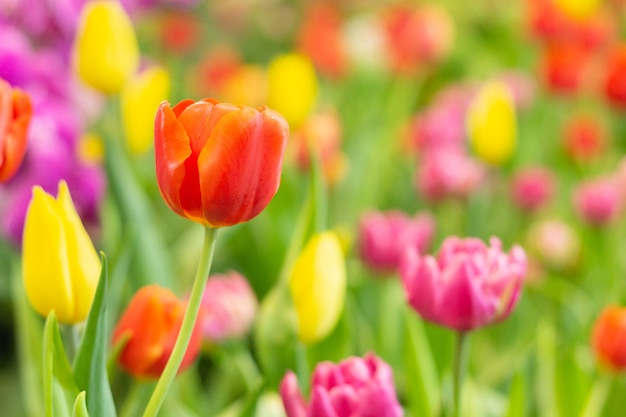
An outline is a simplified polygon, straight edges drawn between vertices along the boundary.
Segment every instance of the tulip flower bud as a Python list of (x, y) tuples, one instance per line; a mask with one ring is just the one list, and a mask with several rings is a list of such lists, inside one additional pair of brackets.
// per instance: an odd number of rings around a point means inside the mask
[(216, 227), (230, 226), (250, 220), (259, 214), (269, 203), (278, 190), (284, 154), (289, 133), (287, 123), (281, 115), (270, 109), (237, 106), (209, 99), (196, 102), (189, 100), (182, 101), (173, 108), (166, 102), (161, 103), (156, 115), (155, 126), (155, 151), (157, 178), (161, 194), (170, 208), (179, 215), (207, 226)]
[(362, 217), (359, 226), (359, 246), (361, 258), (367, 266), (379, 272), (391, 272), (397, 269), (400, 257), (403, 252), (407, 247), (412, 246), (416, 248), (420, 254), (424, 254), (429, 247), (435, 231), (435, 222), (433, 216), (427, 213), (421, 213), (411, 218), (401, 211), (389, 211), (387, 212), (376, 212), (368, 213)]
[(514, 203), (523, 210), (529, 212), (537, 210), (548, 203), (552, 197), (554, 190), (554, 179), (551, 172), (545, 168), (535, 167), (521, 169), (516, 172), (512, 180), (511, 189)]
[(322, 339), (327, 336), (337, 323), (343, 308), (346, 289), (346, 274), (344, 257), (339, 240), (333, 232), (324, 232), (311, 238), (295, 262), (289, 280), (289, 286), (296, 311), (298, 326), (298, 338), (305, 343), (313, 343)]
[(100, 273), (101, 262), (74, 206), (66, 183), (62, 181), (59, 185), (58, 195), (56, 200), (37, 186), (33, 190), (33, 196), (27, 212), (24, 229), (22, 265), (26, 293), (31, 304), (41, 315), (46, 316), (51, 310), (55, 310), (58, 320), (63, 323), (76, 323), (84, 320), (88, 315), (95, 293)]
[(600, 226), (605, 226), (615, 220), (622, 208), (621, 194), (616, 180), (610, 177), (587, 180), (577, 185), (574, 191), (574, 201), (575, 207), (580, 217), (591, 225)]
[(245, 277), (235, 271), (227, 274), (210, 276), (206, 286), (201, 306), (203, 339), (210, 343), (220, 342), (225, 340), (244, 337), (251, 327), (256, 315), (258, 304), (256, 296)]
[(154, 114), (162, 100), (169, 95), (170, 87), (170, 76), (163, 67), (153, 66), (136, 75), (130, 82), (125, 85), (121, 93), (121, 110), (126, 142), (130, 151), (135, 154), (145, 153), (153, 144), (154, 128)]
[(555, 6), (567, 16), (573, 19), (583, 20), (588, 18), (594, 14), (597, 10), (600, 3), (600, 0), (555, 0), (554, 2)]
[(280, 385), (280, 392), (287, 417), (362, 417), (366, 416), (387, 417), (403, 417), (403, 411), (397, 399), (392, 370), (389, 365), (373, 354), (367, 354), (363, 358), (351, 357), (338, 364), (323, 362), (317, 365), (311, 381), (311, 400), (307, 405), (298, 386), (296, 375), (291, 371), (286, 374)]
[[(118, 361), (120, 366), (132, 375), (138, 378), (147, 379), (158, 378), (163, 371), (171, 354), (181, 327), (186, 308), (186, 303), (175, 296), (170, 290), (154, 285), (150, 285), (141, 288), (131, 300), (115, 328), (112, 337), (113, 345), (125, 337), (130, 337), (122, 349)], [(199, 353), (201, 340), (201, 320), (197, 320), (191, 338), (180, 367), (179, 372), (191, 365)]]
[(521, 247), (515, 245), (509, 253), (503, 252), (500, 240), (496, 237), (491, 238), (489, 247), (480, 240), (475, 238), (462, 239), (454, 236), (445, 240), (437, 257), (420, 255), (413, 247), (406, 250), (400, 265), (400, 272), (408, 302), (425, 320), (459, 331), (467, 331), (505, 319), (517, 303), (527, 268), (526, 254)]
[(603, 310), (593, 326), (591, 343), (600, 364), (605, 367), (615, 372), (626, 370), (626, 308), (615, 306), (608, 306)]
[(123, 86), (136, 71), (139, 63), (139, 51), (132, 22), (119, 2), (114, 0), (94, 0), (86, 3), (82, 10), (73, 48), (74, 67), (80, 78), (92, 87), (104, 93), (111, 94), (119, 92)]
[(0, 78), (0, 183), (6, 182), (14, 175), (21, 164), (26, 150), (27, 138), (27, 131), (32, 115), (32, 106), (29, 96), (19, 89), (12, 89), (7, 82)]
[(291, 127), (296, 128), (305, 120), (313, 108), (317, 96), (318, 84), (316, 73), (313, 65), (310, 59), (302, 54), (290, 53), (273, 59), (268, 68), (268, 105), (284, 115)]
[(506, 85), (501, 82), (491, 82), (483, 86), (477, 93), (469, 107), (467, 117), (468, 133), (476, 155), (488, 163), (495, 165), (499, 165), (505, 162), (511, 157), (516, 145), (516, 120), (513, 99), (511, 93)]

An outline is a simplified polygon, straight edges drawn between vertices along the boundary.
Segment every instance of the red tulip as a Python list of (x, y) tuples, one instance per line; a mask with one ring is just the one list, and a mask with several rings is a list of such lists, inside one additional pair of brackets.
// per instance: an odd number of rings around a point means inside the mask
[(226, 103), (220, 103), (213, 99), (205, 99), (200, 101), (184, 100), (171, 109), (168, 102), (163, 102), (157, 111), (155, 123), (155, 154), (158, 185), (165, 201), (171, 209), (179, 215), (207, 226), (215, 227), (230, 226), (250, 220), (259, 214), (269, 203), (278, 190), (284, 153), (289, 133), (287, 121), (278, 112), (265, 108), (244, 107)]
[(606, 74), (604, 82), (604, 90), (606, 97), (610, 104), (621, 110), (626, 109), (626, 44), (619, 44), (610, 52), (606, 68)]
[[(179, 299), (170, 290), (154, 285), (149, 285), (140, 289), (131, 300), (113, 332), (113, 344), (117, 343), (126, 335), (131, 336), (120, 352), (118, 361), (121, 367), (137, 378), (158, 378), (163, 371), (170, 356), (179, 333), (187, 303)], [(194, 328), (191, 339), (179, 370), (179, 372), (191, 365), (199, 353), (201, 342), (201, 333), (202, 327), (201, 320), (198, 320)]]
[(0, 183), (6, 182), (14, 175), (21, 164), (26, 150), (27, 136), (27, 132), (32, 114), (32, 106), (29, 96), (19, 89), (14, 89), (6, 82), (0, 78)]

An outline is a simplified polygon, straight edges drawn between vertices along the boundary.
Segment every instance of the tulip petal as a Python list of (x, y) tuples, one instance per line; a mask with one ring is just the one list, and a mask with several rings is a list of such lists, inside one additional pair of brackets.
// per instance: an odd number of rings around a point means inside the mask
[(24, 281), (26, 293), (32, 306), (42, 315), (47, 316), (51, 310), (55, 310), (59, 321), (65, 323), (74, 323), (75, 312), (74, 299), (72, 292), (65, 233), (57, 201), (37, 186), (33, 190), (33, 197), (27, 212), (24, 230), (22, 263)]
[(431, 256), (420, 257), (416, 248), (412, 247), (405, 252), (400, 265), (400, 272), (404, 286), (407, 301), (415, 308), (424, 319), (437, 322), (439, 311), (441, 280), (441, 273), (435, 259)]
[(481, 288), (482, 283), (478, 279), (474, 278), (471, 269), (471, 265), (466, 256), (457, 255), (457, 262), (451, 265), (445, 270), (443, 279), (447, 284), (442, 290), (438, 316), (440, 323), (460, 331), (466, 331), (487, 324), (493, 317), (496, 307), (494, 299), (484, 292)]
[(211, 219), (211, 226), (216, 227), (235, 224), (252, 219), (262, 211), (273, 197), (278, 189), (282, 167), (282, 160), (288, 134), (288, 127), (284, 119), (278, 114), (270, 110), (260, 111), (247, 107), (225, 115), (214, 127), (198, 159), (198, 166), (200, 174), (200, 188), (202, 192), (202, 203), (205, 219)]
[(341, 416), (352, 416), (360, 403), (360, 399), (355, 390), (355, 387), (348, 384), (344, 385), (330, 391), (330, 400), (336, 413)]
[(183, 126), (179, 121), (175, 113), (170, 107), (169, 102), (163, 101), (157, 111), (155, 121), (155, 156), (157, 180), (162, 197), (171, 209), (181, 216), (186, 216), (181, 207), (180, 188), (185, 176), (185, 162), (192, 153), (188, 136)]
[(90, 238), (85, 229), (73, 203), (66, 182), (62, 181), (59, 185), (59, 189), (57, 199), (60, 210), (60, 218), (65, 233), (67, 252), (73, 255), (68, 257), (68, 264), (72, 287), (72, 292), (75, 304), (74, 309), (75, 318), (85, 318), (89, 313), (96, 290), (100, 274), (101, 262)]
[(282, 380), (280, 386), (280, 392), (286, 414), (287, 417), (307, 417), (306, 406), (298, 385), (297, 377), (293, 372), (289, 371)]
[(313, 388), (310, 407), (309, 416), (324, 417), (345, 417), (345, 415), (339, 415), (334, 409), (328, 392), (320, 387), (314, 386)]

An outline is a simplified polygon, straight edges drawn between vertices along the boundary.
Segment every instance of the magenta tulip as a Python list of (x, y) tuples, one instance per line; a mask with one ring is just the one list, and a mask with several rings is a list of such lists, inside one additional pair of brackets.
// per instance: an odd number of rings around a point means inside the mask
[(525, 252), (520, 246), (514, 246), (509, 253), (503, 252), (500, 240), (492, 236), (489, 246), (477, 238), (461, 238), (452, 236), (445, 239), (437, 257), (420, 255), (414, 248), (408, 248), (400, 263), (400, 272), (408, 301), (413, 308), (426, 320), (462, 332), (467, 331), (503, 320), (510, 314), (518, 300), (527, 268), (527, 260)]
[(314, 372), (311, 385), (311, 399), (309, 404), (306, 403), (299, 388), (296, 375), (290, 371), (284, 377), (280, 386), (280, 391), (287, 417), (403, 417), (403, 411), (397, 400), (391, 367), (375, 355), (367, 354), (363, 358), (351, 357), (338, 364), (327, 362), (319, 363)]

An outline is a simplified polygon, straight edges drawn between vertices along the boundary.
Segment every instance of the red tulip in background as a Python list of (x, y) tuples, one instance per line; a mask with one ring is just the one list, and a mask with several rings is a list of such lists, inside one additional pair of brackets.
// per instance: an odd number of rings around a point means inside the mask
[[(141, 288), (131, 300), (113, 332), (112, 340), (114, 345), (127, 334), (130, 338), (120, 353), (118, 361), (121, 367), (136, 378), (158, 378), (162, 373), (171, 354), (181, 326), (187, 303), (177, 298), (170, 290), (154, 285), (150, 285)], [(193, 363), (200, 351), (202, 327), (201, 320), (197, 320), (179, 371), (180, 372)]]
[(622, 44), (614, 48), (610, 54), (606, 66), (606, 70), (604, 82), (604, 91), (607, 99), (611, 104), (620, 109), (626, 109), (626, 44)]
[(563, 138), (565, 151), (570, 158), (579, 163), (586, 163), (598, 158), (605, 153), (608, 144), (607, 135), (604, 127), (598, 118), (590, 115), (578, 114), (568, 119), (563, 128)]
[(614, 371), (622, 371), (626, 369), (626, 308), (615, 306), (608, 306), (603, 310), (593, 326), (592, 337), (592, 347), (600, 363), (604, 366)]
[(21, 164), (26, 150), (27, 138), (27, 132), (32, 114), (32, 106), (29, 96), (19, 89), (13, 89), (7, 82), (0, 78), (0, 183), (6, 182), (14, 175)]
[(157, 178), (161, 193), (168, 206), (179, 215), (207, 226), (216, 227), (230, 226), (252, 219), (266, 207), (278, 190), (284, 153), (289, 133), (287, 121), (278, 113), (269, 109), (237, 106), (209, 99), (199, 101), (185, 100), (171, 108), (168, 102), (163, 102), (158, 109), (155, 122), (155, 151)]

